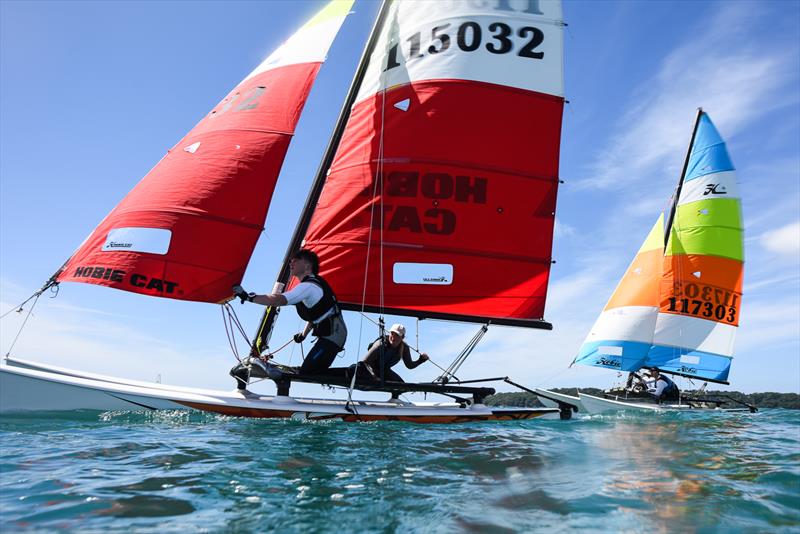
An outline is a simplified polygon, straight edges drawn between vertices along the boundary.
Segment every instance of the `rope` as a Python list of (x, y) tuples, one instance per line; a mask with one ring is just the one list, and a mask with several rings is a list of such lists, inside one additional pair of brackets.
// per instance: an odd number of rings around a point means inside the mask
[(236, 342), (235, 337), (232, 330), (232, 324), (229, 324), (228, 316), (226, 316), (226, 308), (230, 306), (226, 303), (220, 307), (224, 326), (227, 339), (232, 352), (232, 353), (239, 363), (239, 364), (243, 364), (242, 360), (238, 353), (238, 347), (236, 346)]

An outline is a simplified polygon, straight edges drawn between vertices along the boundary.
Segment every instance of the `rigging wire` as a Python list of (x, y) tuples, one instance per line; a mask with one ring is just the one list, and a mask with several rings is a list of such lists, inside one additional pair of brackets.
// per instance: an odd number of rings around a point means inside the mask
[(34, 301), (30, 308), (11, 345), (8, 351), (5, 356), (7, 358), (10, 356), (11, 352), (19, 338), (24, 328), (34, 309), (36, 304), (44, 289), (36, 293), (35, 296)]
[(2, 319), (14, 312), (20, 313), (24, 310), (24, 305), (33, 299), (37, 299), (49, 288), (53, 294), (50, 298), (55, 298), (58, 294), (59, 290), (59, 286), (58, 282), (53, 282), (51, 278), (44, 286), (18, 305), (13, 307), (4, 314), (0, 315), (0, 319)]

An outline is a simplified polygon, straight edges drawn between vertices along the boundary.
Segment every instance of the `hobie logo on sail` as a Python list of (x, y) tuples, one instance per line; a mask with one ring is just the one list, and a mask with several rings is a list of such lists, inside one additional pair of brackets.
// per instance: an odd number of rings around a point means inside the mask
[(156, 228), (127, 227), (112, 229), (107, 235), (106, 240), (101, 250), (104, 251), (117, 251), (142, 252), (162, 255), (167, 253), (170, 243), (172, 234), (171, 230)]
[(710, 194), (717, 195), (723, 195), (727, 194), (725, 186), (719, 183), (715, 184), (706, 184), (706, 189), (703, 193), (703, 196), (706, 196)]
[(621, 368), (621, 362), (617, 359), (605, 357), (601, 357), (600, 359), (595, 362), (595, 365), (605, 366), (606, 367), (610, 367)]

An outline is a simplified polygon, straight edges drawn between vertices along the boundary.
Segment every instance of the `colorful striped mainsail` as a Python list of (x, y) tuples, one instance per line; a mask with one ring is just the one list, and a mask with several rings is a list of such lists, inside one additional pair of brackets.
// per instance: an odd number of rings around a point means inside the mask
[(740, 198), (737, 189), (734, 169), (724, 142), (708, 116), (701, 110), (698, 116), (684, 171), (675, 194), (671, 211), (661, 215), (580, 349), (575, 362), (625, 371), (635, 371), (642, 367), (656, 367), (671, 373), (725, 383), (729, 373), (742, 296), (743, 260), (743, 233)]

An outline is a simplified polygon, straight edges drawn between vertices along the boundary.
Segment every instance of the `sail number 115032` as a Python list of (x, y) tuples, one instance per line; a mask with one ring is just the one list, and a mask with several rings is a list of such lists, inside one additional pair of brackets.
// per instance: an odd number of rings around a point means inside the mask
[[(508, 24), (501, 22), (490, 22), (486, 29), (488, 33), (484, 38), (484, 29), (477, 21), (465, 21), (455, 28), (449, 23), (439, 25), (430, 29), (430, 39), (423, 44), (423, 32), (416, 32), (407, 39), (408, 51), (405, 61), (409, 62), (430, 55), (440, 54), (453, 47), (465, 52), (474, 52), (482, 47), (492, 54), (506, 54), (515, 50), (515, 37), (520, 37), (523, 45), (517, 49), (517, 56), (533, 59), (544, 59), (544, 52), (537, 49), (544, 42), (544, 32), (535, 26), (525, 26), (515, 30)], [(399, 42), (388, 50), (385, 71), (401, 66), (402, 57)]]

